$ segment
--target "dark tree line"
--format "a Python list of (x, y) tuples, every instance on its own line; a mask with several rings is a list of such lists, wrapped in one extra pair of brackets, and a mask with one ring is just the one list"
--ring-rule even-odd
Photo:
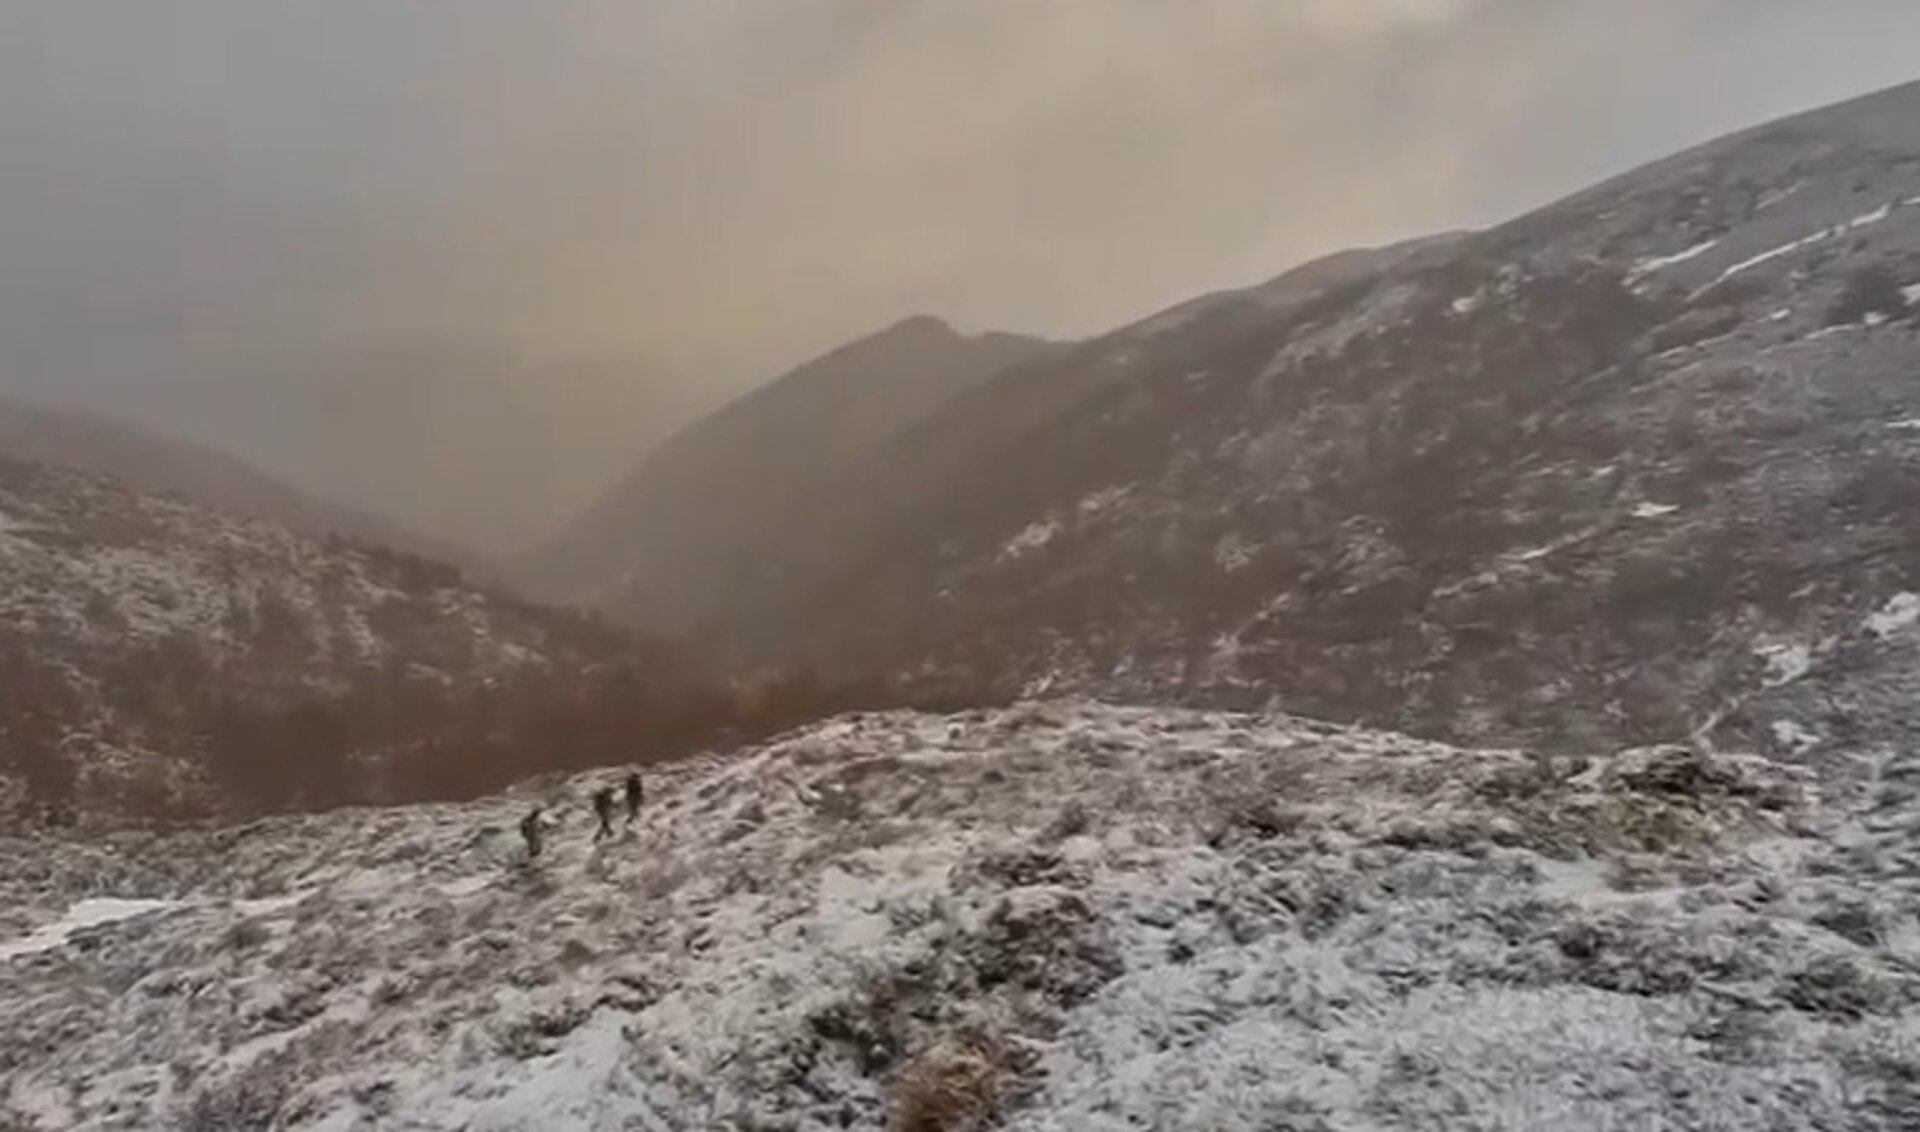
[(69, 680), (58, 669), (34, 662), (10, 641), (0, 635), (0, 768), (20, 777), (31, 800), (50, 806), (63, 806), (71, 802), (77, 782), (74, 767), (63, 751), (71, 721), (81, 712), (80, 698)]
[(759, 739), (839, 712), (900, 707), (948, 710), (983, 699), (955, 686), (873, 679), (828, 681), (800, 668), (741, 684), (661, 676), (624, 663), (581, 672), (534, 672), (467, 689), (391, 680), (371, 680), (343, 695), (276, 706), (253, 706), (230, 700), (212, 705), (203, 729), (207, 767), (228, 807), (248, 811), (322, 808), (343, 804), (460, 800), (491, 792), (534, 775), (612, 765), (646, 765)]
[(612, 765), (648, 765), (757, 740), (843, 711), (906, 707), (947, 711), (991, 699), (956, 685), (911, 684), (885, 679), (822, 679), (806, 669), (792, 669), (748, 681), (725, 681), (627, 662), (573, 670), (534, 670), (488, 683), (465, 686), (385, 672), (370, 673), (343, 691), (299, 695), (236, 687), (189, 663), (128, 665), (117, 676), (115, 711), (138, 720), (141, 745), (155, 763), (182, 759), (202, 770), (213, 797), (168, 797), (138, 776), (130, 782), (88, 780), (78, 771), (92, 740), (93, 710), (69, 672), (16, 654), (0, 654), (0, 770), (24, 783), (33, 813), (137, 820), (323, 809), (339, 805), (461, 800), (491, 792), (528, 777)]

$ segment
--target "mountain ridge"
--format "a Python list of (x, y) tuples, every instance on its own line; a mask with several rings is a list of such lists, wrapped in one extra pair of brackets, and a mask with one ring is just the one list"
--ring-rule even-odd
[[(860, 562), (772, 609), (753, 606), (705, 631), (803, 655), (827, 670), (964, 673), (1002, 688), (1234, 706), (1277, 697), (1300, 710), (1464, 742), (1539, 742), (1587, 750), (1684, 736), (1763, 689), (1771, 654), (1854, 637), (1877, 610), (1920, 588), (1920, 549), (1901, 517), (1913, 492), (1915, 324), (1920, 278), (1920, 83), (1735, 134), (1636, 170), (1485, 231), (1332, 260), (1334, 275), (1295, 289), (1269, 284), (1186, 303), (959, 397), (842, 479), (890, 502), (854, 510), (884, 516)], [(1851, 713), (1784, 707), (1776, 723), (1835, 743), (1839, 715), (1894, 726), (1887, 699), (1907, 660), (1896, 649), (1834, 688)]]
[(685, 427), (644, 455), (632, 473), (605, 493), (599, 503), (524, 561), (519, 572), (533, 591), (558, 600), (588, 601), (619, 610), (641, 627), (685, 633), (733, 603), (727, 587), (752, 587), (759, 564), (751, 562), (759, 529), (782, 519), (792, 503), (864, 455), (868, 448), (965, 388), (1055, 347), (1039, 339), (996, 332), (965, 337), (936, 316), (915, 315), (821, 355)]
[(334, 533), (484, 570), (474, 553), (413, 531), (396, 520), (314, 495), (215, 447), (165, 435), (148, 428), (92, 411), (0, 396), (0, 453), (31, 461), (62, 465), (119, 479), (138, 490), (175, 493), (219, 509), (275, 521), (320, 537)]

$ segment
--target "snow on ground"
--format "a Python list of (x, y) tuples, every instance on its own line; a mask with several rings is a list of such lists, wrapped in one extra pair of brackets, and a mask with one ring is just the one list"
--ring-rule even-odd
[(1893, 214), (1894, 205), (1888, 204), (1831, 227), (1822, 229), (1757, 254), (1724, 269), (1715, 281), (1716, 285), (1761, 265), (1829, 240), (1845, 236), (1859, 229), (1883, 222)]
[(1049, 518), (1029, 524), (1009, 540), (1000, 551), (999, 560), (1005, 561), (1022, 557), (1048, 546), (1061, 531), (1063, 525), (1057, 520)]
[(0, 961), (35, 954), (53, 949), (64, 944), (75, 935), (88, 929), (113, 924), (172, 907), (174, 903), (164, 900), (122, 899), (108, 897), (93, 897), (78, 901), (59, 919), (22, 936), (0, 942)]
[(1711, 251), (1719, 245), (1718, 238), (1704, 241), (1673, 254), (1644, 258), (1633, 264), (1628, 274), (1629, 282), (1670, 267), (1688, 262)]
[(1826, 229), (1767, 250), (1730, 266), (1722, 271), (1715, 282), (1720, 283), (1762, 265), (1833, 237), (1840, 229)]
[(1819, 745), (1823, 740), (1822, 736), (1809, 730), (1797, 721), (1788, 719), (1774, 721), (1769, 726), (1775, 741), (1784, 749), (1797, 754), (1811, 749)]
[[(1132, 709), (1074, 702), (937, 716), (901, 713), (841, 717), (725, 761), (706, 760), (655, 774), (642, 823), (596, 848), (582, 805), (591, 775), (473, 803), (281, 818), (203, 833), (120, 836), (106, 843), (2, 842), (0, 931), (35, 937), (109, 898), (165, 902), (0, 965), (0, 1128), (869, 1129), (1372, 1129), (1909, 1128), (1920, 1109), (1920, 813), (1895, 784), (1920, 781), (1920, 757), (1882, 751), (1870, 767), (1805, 767), (1664, 746), (1591, 761), (1469, 750), (1283, 716)], [(545, 856), (525, 862), (514, 823), (537, 800), (561, 816)]]
[(1889, 203), (1869, 212), (1855, 217), (1845, 226), (1850, 230), (1882, 223), (1890, 217), (1893, 211), (1894, 205)]
[(1887, 637), (1920, 621), (1920, 596), (1909, 592), (1903, 592), (1894, 596), (1878, 611), (1867, 618), (1863, 627), (1876, 637)]
[(1089, 493), (1081, 498), (1076, 507), (1076, 514), (1083, 521), (1093, 518), (1110, 511), (1116, 506), (1126, 500), (1131, 490), (1128, 486), (1115, 485)]
[(1212, 556), (1216, 566), (1226, 573), (1236, 573), (1251, 565), (1258, 556), (1258, 547), (1237, 531), (1231, 531), (1217, 539)]
[(1771, 688), (1781, 687), (1806, 675), (1813, 668), (1813, 649), (1805, 643), (1790, 642), (1764, 646), (1755, 650), (1767, 666), (1764, 680), (1765, 686)]

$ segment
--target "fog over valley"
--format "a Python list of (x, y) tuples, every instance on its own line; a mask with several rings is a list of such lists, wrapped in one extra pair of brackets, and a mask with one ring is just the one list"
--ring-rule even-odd
[(1202, 0), (1196, 3), (852, 3), (835, 0), (416, 4), (23, 0), (0, 11), (0, 142), (10, 154), (0, 206), (0, 392), (99, 409), (237, 454), (308, 489), (499, 555), (546, 538), (679, 424), (812, 356), (919, 312), (963, 328), (1079, 338), (1207, 290), (1252, 282), (1338, 248), (1491, 223), (1682, 144), (1907, 78), (1920, 10), (1887, 0), (1630, 0)]

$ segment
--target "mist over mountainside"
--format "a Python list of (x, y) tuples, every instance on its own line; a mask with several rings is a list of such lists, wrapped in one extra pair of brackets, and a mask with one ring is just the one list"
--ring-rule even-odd
[(198, 444), (161, 435), (124, 422), (82, 410), (41, 405), (0, 397), (0, 456), (66, 466), (120, 480), (139, 491), (175, 493), (211, 507), (273, 521), (316, 537), (337, 534), (469, 566), (478, 563), (471, 551), (431, 539), (390, 518), (310, 495), (231, 455)]
[[(530, 590), (562, 602), (598, 604), (651, 631), (679, 633), (753, 609), (789, 604), (804, 592), (804, 582), (845, 569), (860, 547), (839, 542), (820, 526), (820, 497), (885, 443), (950, 400), (977, 388), (999, 372), (1051, 355), (1057, 348), (1038, 339), (1003, 333), (963, 336), (939, 319), (919, 315), (814, 359), (679, 432), (655, 448), (591, 510), (527, 558), (520, 572)], [(863, 484), (840, 504), (858, 509), (868, 487)]]
[(702, 632), (846, 670), (961, 673), (1015, 692), (1079, 690), (1143, 701), (1263, 703), (1447, 737), (1596, 749), (1725, 726), (1786, 673), (1823, 672), (1835, 701), (1739, 727), (1761, 745), (1807, 750), (1888, 720), (1887, 699), (1908, 684), (1900, 661), (1843, 647), (1920, 587), (1920, 328), (1920, 85), (1910, 85), (1736, 135), (1639, 170), (1492, 230), (1337, 258), (1261, 287), (1209, 297), (1013, 371), (946, 405), (849, 469), (781, 537), (861, 547), (857, 564), (771, 612), (743, 589)]
[[(643, 356), (536, 359), (487, 338), (445, 340), (431, 336), (345, 347), (293, 349), (249, 359), (248, 364), (202, 379), (167, 419), (189, 434), (237, 444), (248, 459), (299, 485), (391, 515), (422, 531), (504, 561), (551, 534), (562, 520), (581, 511), (630, 466), (635, 450), (664, 438), (673, 423), (715, 404), (715, 396), (691, 381), (680, 381)], [(289, 434), (289, 422), (310, 422)]]

